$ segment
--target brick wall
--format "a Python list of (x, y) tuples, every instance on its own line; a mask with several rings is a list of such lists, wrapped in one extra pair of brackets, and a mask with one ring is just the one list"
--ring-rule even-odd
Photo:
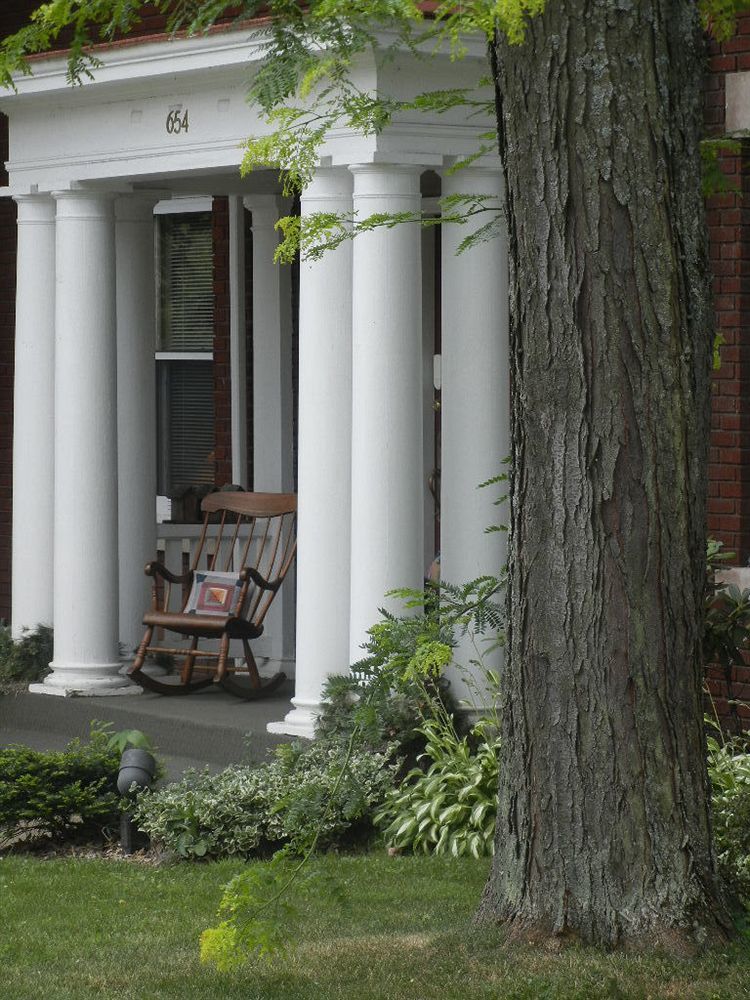
[[(707, 213), (716, 326), (725, 341), (720, 349), (721, 367), (714, 373), (709, 468), (708, 533), (724, 542), (728, 549), (736, 553), (736, 563), (747, 565), (750, 553), (750, 140), (741, 140), (739, 151), (721, 153), (721, 167), (733, 190), (708, 198)], [(750, 71), (750, 15), (739, 18), (736, 36), (721, 45), (711, 42), (705, 94), (705, 121), (707, 135), (722, 135), (725, 128), (725, 85), (727, 73)], [(729, 693), (740, 702), (750, 703), (750, 666), (732, 667), (729, 687), (724, 669), (713, 665), (708, 672), (708, 683), (717, 713), (729, 731), (745, 730), (750, 723), (750, 709), (741, 704), (731, 707), (728, 700)]]
[[(733, 190), (710, 198), (707, 204), (711, 265), (717, 329), (725, 340), (721, 350), (721, 368), (714, 375), (709, 479), (708, 522), (709, 533), (724, 542), (744, 566), (750, 557), (750, 448), (748, 442), (750, 423), (750, 141), (743, 140), (737, 153), (726, 152), (721, 155), (721, 168), (731, 182)], [(750, 70), (750, 15), (739, 18), (736, 36), (721, 45), (711, 42), (705, 96), (705, 122), (708, 135), (722, 135), (725, 127), (725, 82), (727, 73)]]
[(750, 143), (743, 140), (739, 154), (723, 154), (721, 160), (722, 169), (738, 190), (713, 196), (708, 200), (707, 209), (716, 327), (725, 341), (720, 348), (721, 368), (714, 373), (709, 470), (708, 528), (711, 535), (722, 540), (744, 566), (750, 556), (750, 435), (750, 314)]

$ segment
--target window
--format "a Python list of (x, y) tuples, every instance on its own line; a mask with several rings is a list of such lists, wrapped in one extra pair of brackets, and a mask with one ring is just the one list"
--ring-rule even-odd
[(213, 342), (214, 330), (212, 216), (210, 210), (157, 215), (157, 340), (156, 351), (157, 373), (157, 489), (159, 494), (173, 499), (181, 497), (188, 489), (214, 484), (214, 431)]

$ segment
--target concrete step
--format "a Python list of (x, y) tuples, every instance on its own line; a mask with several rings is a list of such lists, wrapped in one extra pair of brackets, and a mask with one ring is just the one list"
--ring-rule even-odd
[(40, 749), (60, 749), (73, 737), (86, 738), (93, 720), (111, 723), (113, 730), (138, 729), (146, 733), (165, 762), (169, 777), (174, 779), (187, 768), (209, 766), (215, 771), (231, 763), (264, 761), (272, 748), (290, 739), (270, 734), (265, 730), (268, 722), (281, 720), (291, 708), (292, 684), (288, 684), (270, 698), (255, 702), (245, 702), (218, 688), (209, 688), (187, 696), (167, 697), (149, 692), (113, 697), (62, 697), (25, 693), (0, 696), (0, 744), (21, 743)]

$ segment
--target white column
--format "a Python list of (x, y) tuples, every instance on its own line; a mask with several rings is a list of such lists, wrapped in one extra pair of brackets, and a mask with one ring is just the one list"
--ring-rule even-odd
[(55, 232), (55, 207), (51, 197), (18, 196), (18, 235), (14, 390), (12, 571), (12, 624), (14, 637), (19, 638), (24, 630), (53, 623), (53, 578), (54, 386)]
[(245, 281), (245, 210), (241, 196), (230, 195), (228, 199), (229, 223), (229, 289), (230, 311), (230, 363), (232, 483), (248, 488), (247, 425), (247, 391)]
[[(491, 240), (479, 242), (457, 256), (458, 244), (489, 219), (483, 212), (465, 225), (444, 225), (442, 229), (442, 391), (441, 420), (442, 457), (441, 508), (441, 579), (459, 585), (483, 575), (498, 575), (506, 559), (506, 533), (485, 533), (485, 528), (508, 516), (506, 511), (493, 505), (502, 487), (478, 489), (478, 484), (506, 469), (501, 463), (510, 451), (509, 400), (507, 238), (504, 232)], [(501, 204), (502, 182), (498, 171), (469, 167), (443, 177), (442, 195), (474, 194), (495, 196), (498, 211)], [(465, 667), (478, 654), (468, 638), (456, 649), (455, 660)], [(466, 697), (466, 690), (454, 675), (457, 697)], [(500, 655), (498, 650), (486, 663), (496, 669)]]
[[(349, 672), (349, 593), (351, 490), (351, 336), (352, 314), (351, 271), (352, 246), (348, 240), (316, 261), (301, 262), (300, 285), (298, 484), (297, 625), (295, 707), (282, 722), (269, 724), (268, 731), (312, 737), (324, 682), (329, 674)], [(352, 213), (352, 178), (347, 170), (320, 169), (302, 196), (302, 217), (317, 212)]]
[(291, 284), (289, 267), (274, 263), (274, 254), (280, 238), (274, 227), (280, 216), (288, 210), (287, 202), (275, 196), (259, 196), (246, 197), (244, 202), (252, 214), (253, 262), (253, 454), (254, 488), (256, 492), (290, 492), (293, 488), (293, 453), (292, 430), (293, 405), (292, 382), (292, 335)]
[[(255, 195), (244, 198), (244, 203), (252, 215), (253, 337), (253, 489), (257, 492), (285, 493), (294, 491), (293, 446), (292, 324), (291, 279), (289, 267), (275, 263), (273, 257), (280, 238), (274, 227), (280, 216), (288, 211), (289, 205), (286, 200), (270, 195)], [(273, 603), (265, 622), (265, 634), (255, 645), (255, 649), (275, 660), (293, 656), (294, 640), (294, 574), (293, 569)]]
[[(423, 544), (421, 298), (420, 230), (418, 224), (402, 223), (390, 229), (382, 227), (356, 237), (353, 244), (352, 487), (350, 654), (353, 662), (360, 658), (367, 631), (377, 620), (380, 606), (400, 607), (385, 598), (386, 592), (398, 587), (421, 587), (423, 578)], [(421, 210), (418, 167), (374, 164), (354, 166), (354, 209), (357, 219), (374, 214)]]
[(156, 485), (155, 337), (154, 197), (133, 195), (116, 201), (117, 404), (117, 432), (119, 551), (119, 637), (126, 659), (130, 660), (143, 635), (142, 617), (150, 602), (150, 581), (144, 574), (145, 564), (156, 557), (156, 530), (155, 507)]
[(135, 690), (119, 673), (118, 634), (118, 559), (115, 256), (114, 214), (111, 197), (86, 191), (57, 192), (56, 253), (55, 438), (54, 605), (55, 635), (53, 672), (43, 683), (30, 689), (52, 694), (115, 694)]

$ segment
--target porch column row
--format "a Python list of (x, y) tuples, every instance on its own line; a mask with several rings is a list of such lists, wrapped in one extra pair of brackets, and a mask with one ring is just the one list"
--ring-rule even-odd
[[(419, 226), (406, 224), (362, 234), (300, 269), (299, 518), (296, 680), (295, 708), (284, 721), (267, 727), (273, 732), (312, 736), (326, 676), (346, 672), (362, 654), (361, 647), (382, 606), (399, 607), (384, 597), (393, 587), (421, 587), (425, 569), (423, 552), (421, 251)], [(443, 495), (444, 578), (457, 582), (498, 571), (505, 557), (499, 535), (485, 536), (483, 529), (497, 516), (492, 497), (475, 486), (496, 473), (508, 448), (506, 247), (503, 241), (481, 243), (459, 258), (453, 253), (468, 229), (444, 233), (443, 280)], [(316, 212), (354, 213), (356, 217), (420, 209), (419, 167), (379, 164), (320, 170), (302, 198), (302, 218)], [(480, 170), (462, 170), (456, 179), (444, 179), (444, 193), (499, 194), (499, 176)]]
[[(135, 618), (144, 607), (143, 565), (153, 552), (153, 303), (153, 198), (119, 200), (116, 226), (114, 196), (86, 191), (67, 191), (48, 196), (19, 197), (17, 317), (14, 448), (13, 623), (16, 635), (39, 624), (55, 624), (53, 671), (35, 690), (57, 695), (132, 693), (133, 686), (120, 676), (120, 638), (129, 643), (135, 634)], [(129, 405), (118, 436), (118, 368), (121, 376), (120, 395)], [(118, 511), (118, 477), (124, 500)], [(115, 281), (115, 256), (120, 274)]]
[[(421, 407), (421, 283), (419, 228), (405, 225), (392, 230), (378, 229), (302, 265), (300, 276), (300, 353), (298, 478), (299, 501), (296, 680), (295, 707), (283, 722), (270, 724), (270, 731), (312, 736), (326, 676), (344, 673), (362, 655), (361, 646), (385, 601), (386, 592), (398, 586), (418, 586), (422, 580)], [(419, 211), (419, 168), (394, 165), (362, 165), (344, 169), (320, 170), (302, 197), (302, 218), (317, 212), (351, 213), (363, 218), (376, 212)]]

